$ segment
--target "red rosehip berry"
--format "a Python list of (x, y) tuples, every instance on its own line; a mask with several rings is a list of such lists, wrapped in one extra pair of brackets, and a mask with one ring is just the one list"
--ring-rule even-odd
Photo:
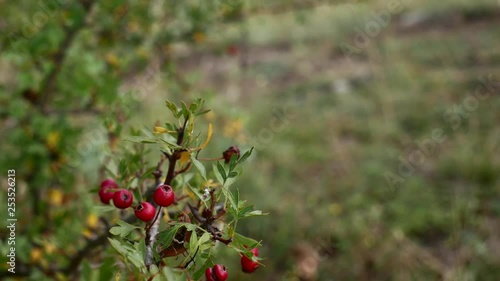
[(228, 273), (226, 267), (223, 265), (217, 264), (213, 267), (213, 271), (216, 277), (216, 280), (219, 281), (225, 281), (228, 277)]
[(205, 272), (206, 281), (215, 281), (215, 278), (213, 273), (213, 269), (211, 268), (207, 268)]
[(142, 202), (141, 204), (136, 207), (134, 212), (135, 212), (136, 217), (145, 222), (147, 222), (151, 221), (154, 217), (156, 212), (155, 208), (152, 203), (146, 202)]
[(98, 193), (101, 201), (105, 204), (109, 204), (110, 200), (112, 199), (115, 192), (111, 190), (117, 189), (119, 188), (118, 184), (113, 180), (111, 179), (107, 179), (103, 181), (102, 181), (100, 185), (100, 189)]
[(205, 276), (207, 281), (223, 281), (227, 280), (228, 276), (227, 268), (223, 265), (217, 264), (212, 268), (207, 268), (205, 272)]
[(113, 200), (113, 202), (116, 207), (120, 209), (125, 209), (131, 206), (133, 201), (133, 196), (131, 192), (126, 189), (122, 189), (114, 193)]
[(238, 160), (240, 157), (240, 151), (238, 147), (236, 146), (232, 146), (227, 149), (227, 150), (223, 152), (223, 156), (225, 163), (229, 163), (232, 156), (236, 154)]
[(239, 49), (237, 45), (228, 45), (226, 49), (226, 53), (233, 56), (237, 55), (239, 53)]
[(175, 195), (173, 190), (171, 186), (167, 185), (161, 185), (156, 189), (154, 193), (153, 198), (156, 204), (163, 207), (167, 207), (173, 204), (175, 200)]
[[(241, 258), (241, 261), (242, 271), (246, 273), (251, 273), (255, 271), (259, 266), (259, 264), (258, 263), (243, 255)], [(250, 251), (257, 257), (259, 254), (258, 250), (259, 249), (255, 248)]]

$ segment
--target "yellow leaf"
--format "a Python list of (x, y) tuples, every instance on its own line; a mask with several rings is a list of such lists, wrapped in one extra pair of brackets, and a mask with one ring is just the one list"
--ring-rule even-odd
[(59, 189), (51, 189), (49, 192), (49, 201), (52, 206), (61, 206), (63, 202), (63, 196), (64, 198), (62, 191)]
[(181, 156), (179, 160), (181, 166), (188, 162), (190, 159), (191, 152), (187, 151), (183, 151), (182, 153), (181, 151)]
[(60, 133), (58, 132), (50, 132), (46, 139), (46, 144), (47, 148), (51, 150), (55, 150), (57, 148), (60, 138)]
[(97, 227), (98, 222), (98, 218), (95, 214), (91, 214), (87, 216), (86, 223), (89, 228), (93, 229)]
[(171, 131), (165, 128), (159, 126), (155, 126), (154, 128), (154, 132), (155, 134), (170, 133), (174, 132), (175, 131)]
[(200, 43), (204, 42), (206, 39), (206, 35), (202, 32), (195, 32), (193, 36), (194, 41), (199, 44)]
[(107, 53), (105, 58), (106, 62), (112, 66), (114, 67), (118, 67), (120, 63), (120, 62), (118, 58), (115, 54), (111, 53)]
[(84, 234), (82, 235), (89, 239), (93, 237), (93, 232), (87, 228), (85, 229), (84, 229), (82, 234)]
[(190, 190), (188, 188), (184, 187), (183, 190), (184, 190), (184, 194), (186, 194), (193, 200), (197, 199), (195, 198), (195, 194)]
[(49, 242), (44, 245), (45, 251), (48, 254), (52, 254), (56, 249), (56, 247), (51, 243)]
[(30, 255), (30, 259), (32, 263), (36, 263), (41, 259), (43, 255), (43, 251), (40, 248), (36, 247), (32, 249)]
[(209, 123), (209, 129), (208, 127), (207, 137), (205, 141), (201, 146), (196, 149), (196, 150), (200, 150), (205, 148), (208, 144), (209, 143), (212, 136), (213, 131), (213, 127), (211, 123)]

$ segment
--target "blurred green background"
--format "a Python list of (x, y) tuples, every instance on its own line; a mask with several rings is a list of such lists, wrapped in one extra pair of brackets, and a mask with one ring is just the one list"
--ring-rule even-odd
[[(253, 275), (238, 274), (239, 260), (228, 255), (223, 261), (232, 270), (230, 280), (495, 280), (500, 276), (500, 4), (493, 0), (470, 1), (466, 0), (266, 1), (86, 1), (58, 4), (56, 0), (35, 6), (29, 1), (1, 1), (0, 23), (2, 50), (0, 57), (0, 91), (2, 192), (0, 199), (6, 203), (6, 169), (17, 169), (18, 259), (33, 272), (29, 278), (42, 281), (43, 261), (32, 249), (39, 248), (50, 264), (66, 264), (67, 259), (56, 256), (74, 253), (82, 241), (73, 238), (85, 231), (87, 222), (73, 218), (89, 216), (97, 200), (91, 192), (101, 177), (97, 168), (111, 152), (98, 129), (126, 136), (130, 127), (151, 127), (155, 121), (169, 119), (163, 100), (188, 102), (203, 96), (212, 110), (204, 119), (214, 124), (214, 137), (204, 156), (215, 156), (232, 144), (245, 150), (255, 145), (256, 153), (246, 165), (243, 176), (236, 185), (243, 197), (271, 215), (241, 222), (241, 232), (263, 242), (261, 254), (266, 264)], [(69, 160), (73, 160), (71, 173), (61, 176), (57, 165)], [(39, 11), (46, 11), (46, 21), (29, 32), (29, 22), (43, 21)], [(8, 233), (1, 230), (3, 251)], [(155, 151), (148, 156), (152, 163), (159, 158)], [(93, 267), (103, 260), (89, 261), (86, 265)], [(72, 243), (76, 249), (59, 250)], [(86, 140), (98, 140), (85, 148)]]

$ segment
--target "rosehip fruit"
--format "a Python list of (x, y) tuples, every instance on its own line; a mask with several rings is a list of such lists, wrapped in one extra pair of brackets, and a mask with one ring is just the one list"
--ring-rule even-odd
[(109, 190), (117, 189), (119, 188), (118, 184), (113, 180), (111, 179), (107, 179), (103, 181), (102, 181), (100, 185), (100, 189), (98, 193), (101, 201), (105, 204), (109, 204), (110, 200), (112, 199), (115, 192), (116, 191), (111, 191)]
[(141, 204), (137, 206), (134, 212), (135, 212), (136, 217), (145, 222), (147, 222), (151, 221), (154, 217), (156, 212), (155, 208), (151, 203), (147, 202), (142, 202)]
[[(241, 258), (241, 261), (242, 271), (246, 273), (251, 273), (255, 271), (259, 266), (259, 264), (258, 263), (243, 255)], [(257, 257), (259, 254), (258, 250), (259, 249), (255, 248), (250, 251)]]
[(213, 269), (211, 268), (207, 268), (205, 272), (206, 281), (214, 281), (216, 280), (213, 273)]
[(232, 156), (236, 154), (238, 160), (240, 157), (240, 151), (238, 147), (236, 146), (232, 146), (227, 149), (227, 150), (223, 152), (223, 157), (225, 161), (225, 163), (229, 163)]
[(223, 265), (217, 264), (213, 267), (213, 271), (216, 277), (216, 280), (219, 281), (225, 281), (228, 277), (228, 273), (226, 267)]
[(212, 268), (207, 268), (205, 272), (205, 276), (207, 281), (223, 281), (227, 280), (228, 276), (228, 273), (226, 267), (222, 265), (218, 264), (217, 264)]
[(131, 206), (133, 201), (133, 196), (131, 192), (126, 189), (122, 189), (114, 193), (113, 200), (113, 202), (116, 207), (120, 209), (125, 209)]
[(171, 186), (167, 185), (161, 185), (156, 189), (154, 193), (153, 198), (156, 204), (163, 207), (167, 207), (173, 204), (175, 200), (175, 195), (173, 190)]

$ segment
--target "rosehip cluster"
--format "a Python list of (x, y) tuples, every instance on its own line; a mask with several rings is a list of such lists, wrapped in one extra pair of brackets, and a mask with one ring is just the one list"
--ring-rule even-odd
[(238, 147), (236, 146), (232, 146), (223, 152), (223, 156), (225, 163), (229, 163), (232, 156), (236, 154), (238, 160), (240, 157), (240, 151)]
[[(251, 259), (243, 255), (240, 260), (242, 268), (242, 271), (246, 273), (251, 273), (255, 271), (259, 266), (259, 264)], [(256, 248), (255, 248), (250, 251), (255, 255), (253, 256), (258, 257), (259, 253), (258, 249)]]
[(228, 273), (226, 268), (224, 265), (216, 264), (215, 266), (211, 268), (207, 268), (205, 272), (205, 276), (207, 281), (225, 281), (228, 277)]
[[(100, 200), (105, 204), (109, 204), (112, 199), (114, 204), (118, 209), (125, 209), (131, 207), (134, 199), (133, 194), (127, 189), (120, 189), (117, 183), (112, 179), (106, 179), (101, 182), (99, 193)], [(167, 185), (160, 185), (155, 191), (153, 197), (154, 201), (158, 206), (165, 207), (172, 205), (175, 201), (175, 195), (171, 186)], [(148, 222), (154, 219), (156, 212), (154, 205), (148, 202), (141, 202), (134, 210), (136, 217), (145, 222)]]

